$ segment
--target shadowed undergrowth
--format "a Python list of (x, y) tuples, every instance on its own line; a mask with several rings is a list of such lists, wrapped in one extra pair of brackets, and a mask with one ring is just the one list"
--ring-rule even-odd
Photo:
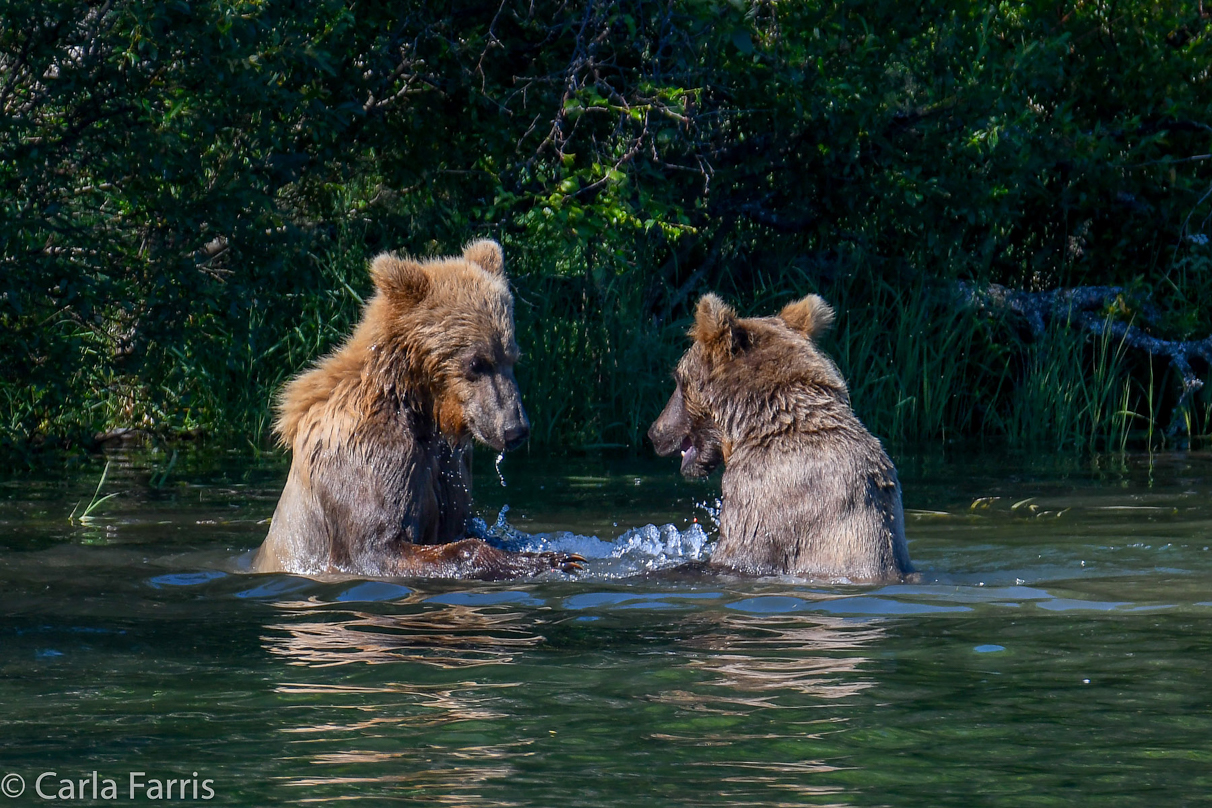
[[(348, 334), (368, 290), (366, 260), (385, 248), (423, 256), (451, 254), (475, 236), (502, 241), (516, 292), (523, 394), (542, 450), (643, 446), (643, 431), (662, 406), (696, 298), (715, 290), (747, 315), (763, 315), (808, 292), (819, 292), (839, 310), (838, 328), (823, 341), (851, 384), (855, 407), (874, 433), (893, 445), (977, 440), (1078, 451), (1185, 445), (1212, 432), (1212, 398), (1207, 387), (1186, 398), (1169, 361), (1054, 318), (1045, 330), (956, 300), (959, 281), (1037, 292), (1090, 285), (1124, 290), (1104, 311), (1082, 311), (1174, 341), (1212, 334), (1212, 118), (1212, 23), (1200, 2), (1095, 4), (846, 2), (519, 2), (441, 5), (131, 0), (103, 5), (0, 0), (0, 238), (0, 447), (90, 446), (96, 434), (121, 427), (268, 448), (274, 395), (283, 382)], [(1192, 372), (1207, 380), (1207, 360), (1197, 359)]]
[[(740, 304), (744, 314), (770, 315), (789, 300), (813, 290), (823, 294), (839, 311), (837, 326), (821, 340), (850, 384), (854, 407), (873, 432), (895, 447), (982, 439), (1015, 447), (1087, 452), (1162, 445), (1175, 383), (1167, 366), (1130, 351), (1111, 334), (1091, 335), (1060, 323), (1036, 340), (1017, 323), (957, 306), (945, 291), (917, 281), (901, 288), (857, 272), (828, 284), (770, 285)], [(517, 373), (533, 426), (532, 445), (550, 451), (613, 447), (642, 448), (645, 432), (671, 391), (670, 372), (687, 343), (688, 316), (665, 323), (640, 316), (638, 289), (597, 287), (589, 277), (526, 273), (514, 274), (518, 336), (524, 354)], [(301, 320), (271, 344), (259, 348), (255, 320), (241, 339), (215, 333), (216, 346), (234, 343), (246, 348), (215, 374), (203, 356), (183, 356), (178, 382), (191, 398), (189, 426), (222, 424), (216, 431), (230, 439), (240, 435), (259, 448), (269, 444), (273, 395), (287, 378), (342, 340), (356, 322), (367, 287), (365, 265), (356, 250), (342, 249), (321, 263), (326, 292), (306, 298)], [(1183, 416), (1190, 435), (1200, 437), (1210, 424), (1208, 395), (1201, 395)]]

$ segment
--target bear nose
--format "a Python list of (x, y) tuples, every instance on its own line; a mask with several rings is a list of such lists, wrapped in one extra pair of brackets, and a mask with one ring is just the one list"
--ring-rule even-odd
[(526, 441), (530, 431), (528, 425), (524, 422), (518, 422), (506, 428), (503, 435), (506, 450), (511, 450), (516, 448)]

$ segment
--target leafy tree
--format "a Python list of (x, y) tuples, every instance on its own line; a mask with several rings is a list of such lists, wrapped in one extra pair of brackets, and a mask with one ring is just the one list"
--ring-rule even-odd
[[(1110, 317), (1149, 318), (1157, 334), (1181, 338), (1209, 333), (1208, 217), (1212, 212), (1209, 18), (1199, 3), (1055, 3), (633, 2), (386, 4), (117, 0), (90, 3), (0, 0), (0, 266), (0, 429), (8, 441), (85, 436), (110, 426), (261, 434), (275, 385), (341, 336), (367, 290), (363, 261), (381, 248), (444, 254), (478, 233), (501, 237), (512, 261), (528, 363), (523, 378), (540, 439), (568, 444), (636, 444), (659, 405), (690, 305), (709, 287), (760, 313), (812, 287), (847, 305), (836, 353), (901, 369), (909, 340), (926, 340), (943, 362), (962, 328), (964, 370), (926, 415), (903, 421), (904, 401), (924, 399), (908, 377), (858, 405), (901, 439), (935, 439), (947, 433), (1009, 435), (1033, 361), (1013, 324), (990, 323), (975, 311), (956, 320), (947, 290), (960, 278), (1035, 290), (1091, 284), (1126, 287)], [(1133, 409), (1153, 368), (1146, 359), (1124, 359)], [(929, 314), (902, 334), (887, 324), (913, 306)], [(845, 366), (859, 390), (871, 368)], [(1158, 400), (1143, 417), (1156, 420), (1166, 408)]]

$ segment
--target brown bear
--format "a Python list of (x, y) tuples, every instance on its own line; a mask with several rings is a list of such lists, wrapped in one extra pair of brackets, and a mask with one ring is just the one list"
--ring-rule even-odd
[(789, 305), (774, 317), (741, 319), (713, 293), (700, 299), (690, 334), (694, 342), (675, 368), (675, 391), (648, 434), (660, 456), (682, 452), (681, 472), (687, 477), (703, 477), (724, 463), (719, 536), (711, 557), (711, 565), (760, 576), (773, 574), (867, 582), (903, 580), (911, 571), (905, 536), (901, 493), (895, 468), (879, 442), (864, 428), (851, 409), (847, 387), (834, 363), (818, 349), (812, 339), (832, 324), (834, 313), (821, 297), (812, 294)]
[(275, 432), (293, 454), (291, 468), (268, 534), (252, 563), (254, 571), (312, 574), (338, 572), (360, 575), (501, 578), (580, 569), (579, 555), (508, 553), (466, 536), (472, 514), (470, 463), (473, 437), (499, 451), (515, 448), (529, 436), (529, 426), (513, 371), (518, 355), (514, 334), (513, 308), (501, 248), (494, 240), (469, 243), (460, 257), (418, 261), (382, 253), (370, 266), (375, 289), (354, 332), (340, 348), (288, 383), (280, 397)]

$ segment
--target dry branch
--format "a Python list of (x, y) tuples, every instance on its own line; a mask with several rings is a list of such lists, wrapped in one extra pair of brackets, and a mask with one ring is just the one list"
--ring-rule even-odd
[[(1212, 336), (1199, 340), (1168, 340), (1152, 336), (1133, 323), (1116, 321), (1107, 316), (1108, 309), (1126, 292), (1122, 287), (1106, 286), (1079, 287), (1041, 292), (1026, 292), (995, 284), (980, 285), (961, 281), (958, 286), (962, 304), (1002, 313), (1013, 313), (1023, 318), (1034, 335), (1042, 336), (1049, 322), (1066, 322), (1097, 335), (1109, 334), (1128, 347), (1143, 351), (1150, 355), (1167, 357), (1181, 378), (1182, 391), (1173, 411), (1168, 434), (1174, 435), (1185, 422), (1180, 416), (1193, 395), (1206, 384), (1191, 368), (1191, 357), (1201, 357), (1212, 371)], [(1140, 320), (1151, 323), (1156, 315), (1152, 307), (1145, 305), (1139, 311)]]

